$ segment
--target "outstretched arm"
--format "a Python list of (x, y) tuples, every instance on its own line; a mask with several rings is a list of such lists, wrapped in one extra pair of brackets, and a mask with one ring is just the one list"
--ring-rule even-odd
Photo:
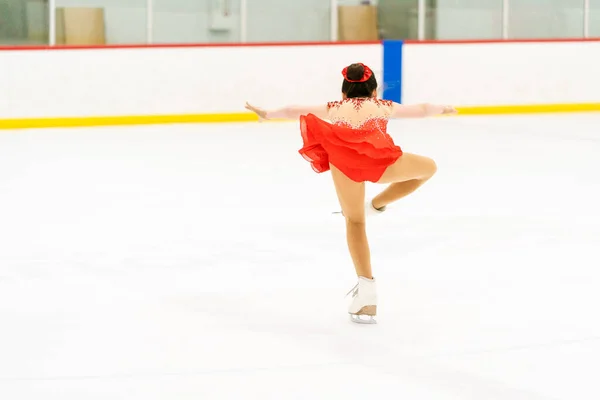
[(448, 106), (428, 104), (405, 105), (394, 102), (390, 118), (422, 118), (436, 115), (449, 114), (456, 114), (457, 110), (453, 106)]
[(311, 106), (290, 106), (275, 110), (266, 110), (253, 106), (248, 103), (247, 102), (245, 108), (257, 114), (262, 119), (297, 119), (302, 115), (313, 114), (320, 118), (327, 118), (327, 105)]

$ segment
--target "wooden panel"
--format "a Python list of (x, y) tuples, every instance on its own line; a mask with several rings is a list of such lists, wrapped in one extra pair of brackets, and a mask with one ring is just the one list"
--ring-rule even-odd
[(56, 17), (56, 43), (66, 45), (103, 45), (106, 43), (104, 8), (57, 8)]
[(338, 37), (340, 41), (374, 41), (379, 39), (377, 24), (377, 6), (338, 6), (338, 16), (339, 26)]

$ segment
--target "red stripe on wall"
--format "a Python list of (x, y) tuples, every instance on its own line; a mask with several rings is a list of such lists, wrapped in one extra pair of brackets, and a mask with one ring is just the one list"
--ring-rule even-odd
[[(207, 48), (222, 47), (226, 48), (235, 47), (262, 47), (307, 46), (333, 46), (356, 45), (368, 45), (381, 44), (383, 41), (345, 41), (343, 42), (268, 42), (246, 43), (200, 43), (178, 44), (135, 44), (113, 45), (77, 46), (62, 45), (52, 46), (0, 46), (0, 51), (50, 51), (73, 50), (100, 50), (123, 49), (142, 49), (165, 48)], [(581, 42), (600, 42), (600, 37), (596, 38), (580, 39), (515, 39), (505, 40), (501, 39), (485, 40), (405, 40), (403, 43), (413, 45), (468, 44), (487, 44), (510, 43), (558, 43)]]

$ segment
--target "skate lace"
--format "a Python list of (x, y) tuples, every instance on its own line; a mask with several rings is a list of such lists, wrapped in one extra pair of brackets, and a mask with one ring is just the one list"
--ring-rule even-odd
[(346, 297), (352, 293), (352, 297), (356, 297), (358, 293), (358, 282), (346, 295)]

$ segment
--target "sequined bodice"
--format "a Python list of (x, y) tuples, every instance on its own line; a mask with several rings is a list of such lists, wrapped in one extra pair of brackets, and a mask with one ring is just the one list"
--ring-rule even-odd
[(378, 131), (386, 132), (389, 117), (392, 111), (393, 101), (384, 100), (373, 98), (353, 98), (340, 101), (328, 102), (328, 108), (329, 118), (332, 123), (336, 125), (348, 127), (356, 129), (380, 130)]

